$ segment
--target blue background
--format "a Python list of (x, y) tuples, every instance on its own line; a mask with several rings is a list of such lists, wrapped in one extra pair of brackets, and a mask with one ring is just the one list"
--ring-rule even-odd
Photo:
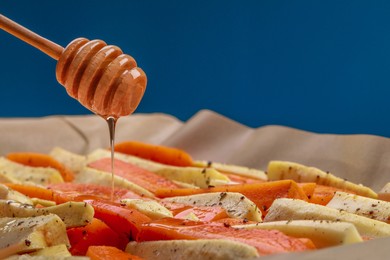
[[(161, 112), (171, 114), (185, 121), (201, 109), (211, 109), (244, 124), (254, 127), (271, 124), (284, 125), (321, 133), (363, 133), (390, 136), (390, 76), (390, 1), (308, 1), (168, 1), (121, 1), (117, 0), (103, 1), (44, 1), (0, 0), (0, 13), (63, 46), (75, 38), (103, 39), (108, 43), (121, 47), (124, 52), (133, 56), (148, 75), (148, 86), (144, 98), (136, 112)], [(55, 60), (0, 30), (0, 117), (44, 116), (58, 114), (90, 114), (76, 101), (68, 97), (64, 89), (55, 79)]]

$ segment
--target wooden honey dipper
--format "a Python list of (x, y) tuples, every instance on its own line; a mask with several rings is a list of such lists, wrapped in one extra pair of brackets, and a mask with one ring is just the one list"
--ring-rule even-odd
[(56, 77), (59, 83), (65, 87), (68, 94), (72, 97), (76, 99), (84, 106), (93, 112), (105, 118), (111, 117), (118, 118), (122, 116), (130, 115), (135, 110), (142, 98), (146, 88), (147, 79), (145, 73), (137, 65), (135, 60), (130, 56), (125, 54), (116, 46), (108, 45), (104, 42), (100, 40), (94, 40), (90, 41), (84, 38), (79, 38), (74, 40), (65, 48), (47, 39), (42, 37), (4, 16), (0, 14), (0, 28), (40, 50), (48, 55), (58, 61), (56, 68)]

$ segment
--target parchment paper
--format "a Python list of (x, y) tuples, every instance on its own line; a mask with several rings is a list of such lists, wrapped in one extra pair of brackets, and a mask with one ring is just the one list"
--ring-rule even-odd
[[(362, 183), (378, 191), (385, 183), (390, 182), (390, 140), (387, 138), (369, 135), (345, 135), (317, 134), (280, 126), (266, 126), (255, 129), (249, 128), (211, 111), (202, 110), (185, 123), (171, 116), (163, 114), (137, 114), (120, 119), (117, 124), (116, 141), (131, 140), (139, 140), (157, 144), (163, 144), (184, 149), (192, 155), (194, 159), (198, 159), (237, 164), (265, 170), (269, 160), (285, 160), (302, 163), (332, 172), (336, 175), (358, 183)], [(101, 118), (93, 115), (86, 116), (57, 116), (38, 118), (32, 118), (0, 119), (0, 155), (4, 155), (9, 152), (22, 151), (33, 151), (47, 153), (56, 145), (76, 153), (84, 154), (96, 148), (108, 147), (109, 143), (107, 123)], [(389, 251), (390, 238), (384, 238), (350, 246), (336, 247), (309, 253), (279, 255), (260, 258), (262, 259), (387, 259)]]

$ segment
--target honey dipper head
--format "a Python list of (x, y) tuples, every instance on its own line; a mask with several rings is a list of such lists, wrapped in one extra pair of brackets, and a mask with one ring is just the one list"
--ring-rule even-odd
[(117, 46), (108, 45), (104, 42), (100, 40), (94, 40), (90, 41), (84, 38), (78, 38), (71, 42), (64, 50), (58, 61), (56, 69), (56, 76), (59, 83), (65, 87), (68, 94), (79, 101), (85, 107), (97, 114), (105, 117), (112, 116), (118, 118), (122, 116), (130, 115), (135, 110), (142, 98), (146, 88), (147, 79), (145, 73), (137, 65), (135, 60), (131, 56), (124, 54)]

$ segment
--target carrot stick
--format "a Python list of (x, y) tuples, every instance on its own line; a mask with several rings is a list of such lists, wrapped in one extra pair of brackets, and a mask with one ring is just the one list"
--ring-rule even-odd
[(159, 202), (173, 213), (174, 218), (178, 218), (183, 219), (189, 214), (193, 214), (201, 221), (207, 222), (210, 221), (215, 221), (220, 219), (229, 218), (225, 209), (219, 206), (196, 206), (178, 203), (163, 201)]
[[(101, 185), (93, 184), (71, 183), (59, 183), (57, 184), (53, 184), (49, 185), (49, 188), (53, 189), (55, 192), (74, 197), (75, 198), (82, 195), (98, 195), (101, 199), (110, 200), (112, 191), (111, 187)], [(113, 199), (118, 202), (122, 199), (128, 198), (131, 199), (138, 199), (143, 197), (129, 190), (120, 188), (115, 188), (113, 195), (114, 195)]]
[(221, 207), (217, 206), (210, 207), (204, 206), (198, 206), (196, 207), (192, 207), (185, 209), (182, 211), (174, 215), (174, 218), (185, 219), (188, 215), (192, 213), (193, 214), (201, 221), (207, 222), (214, 221), (225, 218), (229, 217), (227, 214), (225, 209)]
[(300, 188), (302, 188), (302, 189), (308, 198), (309, 199), (313, 196), (315, 189), (317, 185), (316, 183), (297, 183)]
[(35, 186), (16, 184), (6, 184), (7, 186), (28, 196), (54, 201), (59, 204), (69, 201), (84, 201), (92, 205), (95, 211), (95, 217), (103, 221), (121, 237), (125, 237), (130, 239), (137, 234), (140, 225), (151, 220), (150, 218), (136, 210), (123, 207), (118, 203), (108, 201), (94, 195), (81, 195), (77, 193), (58, 192), (53, 190)]
[(145, 215), (134, 209), (130, 209), (122, 206), (118, 203), (111, 202), (107, 201), (100, 201), (92, 199), (85, 199), (84, 201), (88, 203), (94, 207), (95, 213), (95, 217), (103, 221), (111, 228), (122, 237), (122, 236), (130, 239), (134, 238), (137, 234), (139, 230), (141, 224), (151, 221), (151, 219)]
[(113, 259), (118, 260), (142, 260), (143, 258), (133, 255), (118, 249), (118, 248), (107, 246), (90, 246), (88, 249), (86, 256), (90, 257), (91, 260), (109, 260)]
[[(153, 193), (160, 188), (179, 188), (179, 186), (174, 183), (170, 180), (144, 169), (130, 163), (115, 159), (114, 160), (114, 174), (124, 178), (144, 188)], [(111, 158), (104, 158), (93, 162), (87, 165), (90, 167), (99, 170), (109, 172), (111, 171)]]
[(266, 182), (262, 180), (256, 179), (254, 179), (249, 177), (237, 175), (238, 174), (226, 173), (222, 172), (222, 174), (226, 175), (230, 180), (230, 181), (235, 182), (239, 184), (253, 183), (264, 182)]
[(124, 249), (128, 241), (122, 238), (109, 227), (102, 221), (98, 219), (94, 218), (90, 223), (83, 227), (71, 228), (67, 230), (67, 234), (71, 245), (70, 251), (72, 255), (84, 255), (87, 253), (88, 247), (93, 246), (98, 246), (103, 245), (116, 247)]
[(59, 204), (70, 201), (77, 201), (77, 197), (81, 195), (77, 193), (68, 193), (64, 192), (64, 193), (56, 191), (51, 189), (33, 185), (21, 184), (9, 183), (5, 183), (8, 187), (25, 195), (31, 198), (36, 198), (53, 201)]
[(246, 219), (239, 219), (233, 218), (227, 217), (229, 218), (224, 218), (216, 220), (213, 222), (221, 223), (225, 226), (243, 225), (248, 224), (254, 224), (259, 223), (255, 221), (251, 221)]
[(316, 204), (324, 205), (325, 206), (333, 197), (336, 191), (343, 191), (354, 194), (356, 193), (352, 191), (347, 191), (344, 189), (328, 186), (323, 185), (319, 185), (317, 184), (313, 194), (309, 200), (309, 202)]
[(65, 182), (69, 182), (73, 180), (74, 178), (74, 173), (69, 169), (55, 159), (49, 155), (39, 153), (27, 152), (19, 152), (17, 153), (9, 153), (6, 157), (10, 160), (27, 166), (38, 167), (50, 167), (55, 169), (59, 171)]
[(141, 231), (138, 233), (137, 241), (167, 240), (188, 239), (226, 239), (241, 242), (255, 247), (258, 251), (260, 255), (297, 251), (302, 251), (314, 249), (314, 245), (310, 239), (289, 237), (281, 232), (276, 230), (248, 229), (236, 229), (230, 226), (227, 226), (221, 223), (202, 223), (168, 218), (142, 225)]
[(190, 155), (184, 151), (179, 149), (165, 146), (148, 144), (146, 143), (134, 141), (125, 141), (127, 142), (122, 142), (115, 145), (115, 151), (118, 152), (139, 157), (161, 163), (170, 165), (179, 166), (190, 166), (194, 163)]
[(50, 189), (32, 185), (19, 184), (13, 183), (5, 183), (5, 185), (12, 189), (21, 193), (31, 198), (37, 198), (46, 200), (55, 201), (55, 193)]

